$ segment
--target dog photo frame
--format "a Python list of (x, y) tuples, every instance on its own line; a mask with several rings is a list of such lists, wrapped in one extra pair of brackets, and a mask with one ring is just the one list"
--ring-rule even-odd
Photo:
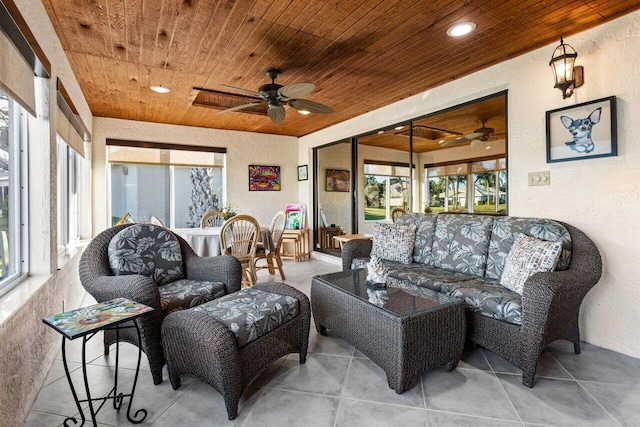
[(301, 181), (308, 180), (308, 165), (301, 165), (303, 166), (298, 166), (297, 172), (298, 174), (298, 181)]
[(616, 105), (616, 96), (609, 97), (557, 109), (546, 112), (546, 143), (547, 163), (613, 156), (617, 156)]

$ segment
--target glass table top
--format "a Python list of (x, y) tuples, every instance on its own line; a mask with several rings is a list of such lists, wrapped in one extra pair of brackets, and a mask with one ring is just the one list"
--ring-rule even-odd
[(388, 286), (383, 289), (366, 281), (367, 269), (356, 269), (321, 275), (314, 276), (314, 281), (318, 281), (351, 294), (358, 298), (401, 317), (407, 317), (442, 308), (447, 305), (460, 304), (460, 300), (429, 289), (416, 287), (411, 289)]

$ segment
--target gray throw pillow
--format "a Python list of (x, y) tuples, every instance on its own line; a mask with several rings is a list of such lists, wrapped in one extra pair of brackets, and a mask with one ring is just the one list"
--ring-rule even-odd
[(413, 225), (406, 226), (397, 224), (374, 223), (373, 245), (371, 255), (379, 258), (404, 264), (408, 264), (412, 263), (413, 257), (413, 251), (417, 227)]
[(178, 239), (166, 228), (149, 224), (136, 224), (122, 230), (113, 237), (108, 247), (109, 264), (115, 276), (140, 274), (151, 278), (159, 285), (166, 284), (183, 277), (182, 255)]

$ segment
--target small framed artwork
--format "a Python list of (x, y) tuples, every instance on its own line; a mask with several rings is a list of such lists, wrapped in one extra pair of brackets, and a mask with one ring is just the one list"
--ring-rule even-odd
[(308, 165), (301, 165), (303, 166), (298, 166), (298, 181), (303, 181), (308, 179)]
[(280, 191), (281, 188), (280, 183), (280, 166), (271, 166), (249, 165), (249, 191)]
[(617, 156), (616, 103), (616, 96), (604, 98), (546, 112), (546, 141), (547, 163), (613, 156)]
[(327, 169), (326, 172), (326, 188), (325, 188), (327, 192), (350, 192), (350, 171), (346, 170), (341, 170)]

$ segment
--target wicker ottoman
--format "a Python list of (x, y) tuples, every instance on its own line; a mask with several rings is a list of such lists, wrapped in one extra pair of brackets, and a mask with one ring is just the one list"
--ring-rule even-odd
[(237, 417), (238, 403), (244, 390), (264, 369), (277, 359), (290, 353), (300, 353), (300, 364), (305, 363), (310, 325), (310, 304), (306, 295), (283, 283), (260, 283), (250, 288), (239, 291), (190, 309), (173, 312), (164, 319), (162, 327), (162, 339), (170, 380), (174, 390), (180, 386), (180, 375), (187, 375), (203, 380), (220, 392), (224, 399), (229, 421)]

